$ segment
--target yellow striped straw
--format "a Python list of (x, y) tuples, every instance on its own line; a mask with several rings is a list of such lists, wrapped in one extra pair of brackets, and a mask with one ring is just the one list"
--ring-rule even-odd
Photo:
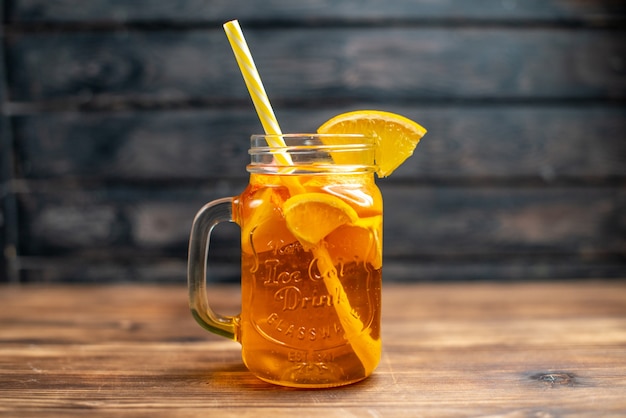
[[(268, 137), (268, 144), (273, 147), (284, 147), (285, 143), (281, 136), (282, 134), (248, 47), (237, 20), (226, 22), (223, 26), (232, 48), (255, 107), (264, 129)], [(335, 308), (349, 340), (356, 354), (366, 368), (370, 367), (372, 354), (378, 351), (376, 344), (380, 344), (380, 341), (375, 341), (368, 335), (361, 336), (361, 331), (364, 327), (359, 318), (352, 318), (352, 309), (348, 303), (335, 304)], [(324, 281), (328, 289), (332, 289), (342, 295), (346, 294), (336, 272), (329, 254), (324, 247), (316, 248), (314, 253), (318, 260), (318, 264), (326, 266), (325, 270), (334, 272), (334, 274), (324, 273)], [(305, 190), (296, 177), (287, 176), (284, 180), (292, 195), (304, 192)], [(281, 165), (292, 166), (292, 160), (289, 154), (281, 151), (274, 156)], [(284, 172), (288, 173), (291, 169), (287, 168)]]
[[(275, 136), (268, 137), (268, 142), (270, 146), (277, 147), (284, 147), (285, 143), (280, 136), (282, 133), (275, 115), (268, 98), (251, 54), (238, 21), (233, 20), (224, 24), (223, 26), (233, 51), (239, 67), (261, 123), (266, 134)], [(289, 154), (281, 152), (275, 155), (276, 158), (281, 165), (293, 165)]]

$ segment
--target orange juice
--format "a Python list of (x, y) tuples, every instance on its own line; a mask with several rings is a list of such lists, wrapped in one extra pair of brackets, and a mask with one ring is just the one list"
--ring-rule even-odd
[[(248, 368), (263, 380), (289, 386), (335, 386), (361, 380), (373, 372), (380, 357), (380, 326), (382, 210), (382, 198), (371, 173), (353, 174), (332, 174), (307, 175), (251, 174), (249, 187), (234, 201), (233, 219), (242, 227), (242, 305), (249, 308), (242, 311), (238, 337), (242, 345), (243, 360)], [(301, 243), (291, 231), (284, 215), (284, 204), (290, 197), (290, 190), (285, 184), (294, 179), (302, 186), (301, 196), (306, 203), (307, 193), (317, 196), (321, 193), (340, 199), (356, 211), (359, 219), (337, 227), (315, 244), (325, 249), (323, 255)], [(368, 354), (361, 359), (353, 346), (364, 338), (376, 342), (366, 347)], [(359, 328), (346, 330), (345, 314), (352, 316), (351, 326)], [(324, 228), (321, 224), (333, 221), (322, 217), (312, 228)], [(335, 275), (329, 279), (323, 276)]]
[[(381, 352), (380, 328), (382, 260), (382, 196), (374, 180), (375, 139), (361, 135), (345, 134), (326, 136), (315, 134), (282, 135), (283, 146), (277, 146), (264, 135), (252, 136), (251, 162), (247, 167), (250, 174), (249, 184), (240, 195), (216, 200), (204, 206), (194, 220), (190, 238), (188, 271), (190, 308), (198, 323), (208, 330), (241, 343), (243, 361), (251, 372), (263, 380), (285, 386), (319, 388), (343, 385), (358, 381), (370, 375), (379, 363)], [(222, 316), (212, 310), (207, 301), (206, 281), (210, 234), (216, 224), (228, 221), (236, 222), (241, 227), (241, 279), (242, 297), (241, 314), (232, 317)]]

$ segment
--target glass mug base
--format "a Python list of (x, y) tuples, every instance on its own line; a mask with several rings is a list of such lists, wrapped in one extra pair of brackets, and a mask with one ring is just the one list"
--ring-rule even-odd
[[(256, 368), (246, 360), (248, 353), (243, 352), (244, 363), (255, 376), (264, 381), (274, 384), (283, 386), (305, 388), (313, 388), (336, 387), (351, 384), (367, 378), (371, 373), (367, 373), (358, 359), (353, 356), (335, 357), (329, 362), (327, 358), (332, 357), (332, 353), (309, 352), (298, 350), (281, 350), (268, 353), (255, 353), (255, 358), (263, 358), (264, 363), (261, 368)], [(283, 358), (290, 358), (287, 362)]]
[(303, 372), (302, 369), (287, 369), (279, 379), (272, 376), (267, 376), (266, 371), (263, 375), (254, 373), (256, 377), (265, 382), (272, 384), (281, 386), (305, 389), (319, 389), (339, 387), (353, 384), (364, 380), (370, 375), (364, 375), (358, 378), (349, 379), (340, 377), (343, 373), (341, 371), (335, 372), (316, 369), (316, 366), (307, 366), (311, 368)]

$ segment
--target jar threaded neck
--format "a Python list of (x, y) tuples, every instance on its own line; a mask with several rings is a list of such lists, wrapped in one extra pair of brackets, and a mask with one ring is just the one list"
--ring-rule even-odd
[[(282, 135), (252, 135), (249, 153), (251, 160), (247, 168), (248, 172), (269, 174), (273, 173), (298, 175), (303, 174), (330, 173), (336, 174), (343, 173), (364, 173), (375, 172), (375, 139), (361, 134), (284, 134)], [(289, 161), (290, 165), (286, 165), (284, 161)], [(281, 146), (271, 145), (277, 143)]]

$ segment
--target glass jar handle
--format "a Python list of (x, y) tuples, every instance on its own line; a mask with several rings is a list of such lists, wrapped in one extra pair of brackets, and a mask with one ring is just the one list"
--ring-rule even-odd
[(198, 323), (206, 330), (233, 340), (237, 340), (237, 317), (220, 315), (212, 310), (208, 303), (206, 288), (206, 279), (209, 243), (212, 230), (218, 224), (222, 222), (233, 222), (232, 211), (233, 197), (226, 197), (208, 203), (198, 212), (193, 222), (190, 236), (187, 271), (189, 298), (189, 303), (192, 314)]

